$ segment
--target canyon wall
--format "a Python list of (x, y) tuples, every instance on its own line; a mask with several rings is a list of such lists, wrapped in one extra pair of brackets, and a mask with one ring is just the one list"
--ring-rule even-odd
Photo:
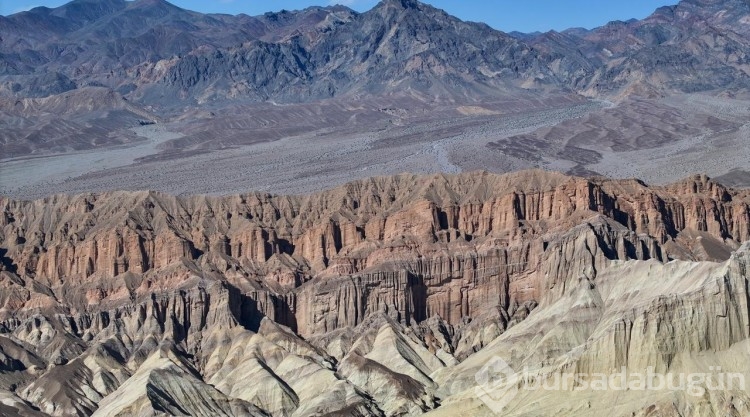
[[(26, 302), (15, 298), (5, 310), (15, 312), (44, 303), (82, 313), (105, 305), (114, 307), (151, 294), (155, 289), (179, 286), (189, 274), (175, 266), (185, 263), (222, 274), (244, 294), (256, 294), (263, 313), (307, 336), (358, 324), (370, 312), (384, 310), (406, 324), (438, 315), (453, 325), (494, 305), (506, 309), (531, 301), (540, 301), (547, 288), (607, 259), (691, 259), (724, 260), (741, 241), (750, 240), (749, 193), (729, 190), (703, 177), (695, 177), (667, 187), (649, 187), (637, 181), (589, 180), (536, 171), (501, 176), (479, 173), (451, 176), (375, 178), (307, 197), (281, 197), (259, 194), (225, 197), (177, 197), (151, 192), (116, 192), (96, 195), (58, 196), (31, 202), (0, 199), (3, 268), (44, 287), (44, 291), (31, 291)], [(590, 258), (577, 258), (581, 251), (559, 237), (561, 232), (583, 223), (588, 224)], [(53, 299), (66, 300), (61, 307)]]

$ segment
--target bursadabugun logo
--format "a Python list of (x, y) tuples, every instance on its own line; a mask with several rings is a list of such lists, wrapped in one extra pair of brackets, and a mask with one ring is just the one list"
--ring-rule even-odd
[(499, 413), (503, 411), (514, 397), (518, 394), (519, 377), (513, 369), (502, 359), (498, 357), (494, 357), (485, 364), (475, 376), (475, 379), (478, 385), (475, 388), (475, 392), (478, 398), (482, 401), (495, 413)]
[(500, 357), (493, 357), (475, 376), (477, 384), (475, 391), (477, 397), (495, 413), (501, 415), (508, 413), (507, 405), (522, 391), (564, 391), (569, 392), (592, 391), (666, 391), (675, 392), (680, 391), (697, 398), (703, 397), (708, 391), (735, 392), (746, 392), (747, 388), (744, 373), (728, 373), (719, 366), (709, 366), (704, 372), (682, 373), (677, 372), (659, 373), (651, 366), (642, 371), (631, 371), (625, 367), (606, 373), (579, 373), (557, 372), (543, 374), (526, 368), (521, 372), (516, 372)]

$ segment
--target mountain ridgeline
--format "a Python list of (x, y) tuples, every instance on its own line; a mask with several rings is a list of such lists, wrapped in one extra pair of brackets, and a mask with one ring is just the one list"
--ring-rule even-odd
[(87, 86), (105, 86), (135, 102), (169, 108), (229, 99), (288, 102), (317, 100), (337, 96), (357, 97), (402, 94), (424, 98), (475, 100), (483, 97), (549, 93), (580, 93), (587, 96), (656, 95), (672, 92), (692, 92), (722, 88), (745, 89), (750, 83), (749, 3), (741, 0), (685, 0), (674, 6), (661, 8), (645, 20), (610, 23), (594, 30), (574, 29), (565, 31), (512, 36), (480, 23), (464, 22), (436, 8), (415, 0), (385, 0), (363, 14), (342, 6), (313, 7), (298, 11), (283, 11), (259, 16), (202, 14), (181, 9), (162, 0), (76, 0), (57, 8), (40, 8), (0, 18), (0, 93), (20, 97), (43, 97)]

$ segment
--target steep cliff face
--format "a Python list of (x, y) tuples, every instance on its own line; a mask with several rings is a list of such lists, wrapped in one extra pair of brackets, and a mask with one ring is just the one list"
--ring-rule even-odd
[[(353, 409), (362, 414), (416, 414), (437, 406), (440, 384), (433, 374), (473, 355), (538, 310), (557, 305), (582, 285), (612, 271), (612, 261), (639, 260), (660, 264), (675, 259), (725, 261), (750, 235), (750, 192), (728, 189), (700, 175), (666, 187), (649, 187), (638, 181), (587, 180), (538, 170), (500, 176), (486, 173), (373, 178), (314, 195), (287, 197), (258, 194), (222, 197), (175, 197), (154, 192), (59, 195), (36, 201), (0, 200), (0, 286), (0, 326), (5, 368), (13, 372), (1, 388), (52, 415), (89, 415), (99, 408), (124, 415), (162, 407), (204, 407), (205, 414), (260, 413), (304, 415)], [(694, 346), (688, 330), (675, 344), (701, 350), (727, 347), (743, 338), (747, 305), (734, 301), (740, 281), (719, 288), (738, 312), (730, 327)], [(320, 396), (301, 379), (292, 384), (301, 368), (308, 377), (327, 381), (330, 397)], [(665, 322), (674, 320), (682, 302), (678, 298), (657, 308)], [(170, 388), (174, 377), (193, 389), (192, 394)], [(247, 388), (242, 380), (251, 376), (266, 381), (261, 387)], [(724, 326), (707, 315), (706, 327)], [(597, 367), (595, 358), (581, 363)]]
[[(242, 291), (266, 292), (290, 305), (286, 324), (307, 335), (360, 323), (368, 311), (391, 310), (404, 324), (438, 315), (454, 324), (480, 310), (487, 300), (507, 298), (507, 303), (537, 300), (542, 293), (536, 280), (543, 267), (548, 280), (565, 281), (572, 266), (565, 263), (581, 251), (561, 233), (583, 223), (592, 259), (574, 259), (583, 267), (600, 259), (699, 259), (722, 260), (743, 241), (750, 239), (748, 193), (727, 189), (701, 176), (668, 187), (649, 187), (636, 181), (589, 180), (533, 171), (505, 176), (477, 173), (454, 176), (375, 178), (307, 197), (279, 197), (258, 194), (220, 198), (199, 197), (181, 198), (150, 192), (68, 196), (61, 195), (34, 202), (2, 200), (3, 268), (45, 290), (31, 290), (37, 303), (58, 299), (73, 312), (84, 312), (92, 306), (117, 306), (152, 293), (155, 287), (171, 288), (181, 285), (186, 275), (175, 265), (213, 270)], [(331, 298), (338, 319), (321, 323), (312, 306), (320, 306), (319, 294), (330, 294), (332, 287), (338, 295)], [(5, 303), (15, 303), (14, 313), (26, 304), (11, 297)], [(491, 282), (504, 282), (503, 287), (490, 291)], [(284, 313), (278, 308), (263, 313), (272, 316)], [(517, 280), (531, 283), (521, 290)]]

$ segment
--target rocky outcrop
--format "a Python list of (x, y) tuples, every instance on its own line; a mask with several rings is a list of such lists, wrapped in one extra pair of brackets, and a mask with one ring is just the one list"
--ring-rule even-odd
[[(264, 196), (186, 201), (154, 193), (54, 197), (43, 204), (61, 207), (57, 218), (46, 219), (42, 203), (4, 202), (4, 236), (9, 250), (5, 256), (14, 269), (31, 272), (48, 286), (60, 286), (64, 277), (75, 277), (86, 281), (104, 276), (113, 277), (128, 273), (139, 275), (173, 264), (180, 259), (195, 259), (218, 253), (259, 274), (271, 274), (263, 264), (276, 264), (280, 270), (297, 268), (295, 278), (302, 281), (316, 275), (342, 275), (340, 271), (359, 272), (387, 260), (392, 263), (399, 252), (406, 255), (398, 260), (420, 275), (438, 276), (462, 260), (425, 259), (416, 263), (407, 240), (431, 250), (480, 247), (491, 238), (504, 239), (508, 245), (537, 223), (544, 233), (550, 222), (567, 222), (578, 213), (579, 218), (600, 213), (632, 232), (654, 236), (659, 246), (670, 242), (687, 229), (703, 232), (729, 243), (748, 239), (747, 204), (741, 196), (734, 202), (726, 189), (717, 185), (720, 195), (693, 198), (705, 178), (659, 190), (635, 183), (628, 185), (632, 194), (645, 193), (637, 199), (624, 195), (611, 197), (623, 183), (609, 182), (600, 183), (536, 173), (529, 175), (559, 182), (540, 192), (518, 192), (512, 188), (524, 186), (524, 178), (480, 176), (479, 187), (502, 178), (496, 194), (462, 203), (446, 196), (453, 191), (448, 179), (440, 177), (427, 180), (428, 186), (415, 184), (420, 179), (399, 177), (384, 181), (388, 196), (367, 196), (368, 189), (351, 191), (342, 189), (303, 200), (281, 199)], [(414, 185), (422, 191), (404, 199), (394, 195)], [(633, 244), (631, 257), (650, 257), (650, 251)], [(105, 217), (111, 227), (94, 224)], [(519, 248), (517, 258), (531, 249)], [(297, 287), (301, 282), (292, 281), (285, 286)], [(508, 264), (524, 259), (503, 259)], [(429, 194), (435, 194), (437, 201), (429, 201)]]
[[(243, 293), (270, 294), (274, 302), (257, 300), (271, 317), (280, 317), (304, 335), (358, 324), (369, 312), (385, 310), (406, 324), (439, 315), (453, 324), (480, 311), (488, 299), (505, 299), (505, 306), (539, 299), (541, 287), (535, 282), (544, 263), (546, 280), (566, 281), (567, 259), (581, 251), (560, 233), (582, 223), (593, 258), (572, 260), (581, 266), (600, 259), (719, 259), (750, 237), (748, 193), (730, 190), (700, 176), (666, 187), (649, 187), (637, 181), (588, 180), (534, 171), (504, 176), (483, 173), (427, 177), (402, 176), (368, 180), (309, 197), (275, 197), (260, 194), (221, 198), (179, 198), (152, 192), (65, 196), (61, 195), (34, 202), (2, 200), (3, 259), (9, 288), (18, 294), (3, 301), (16, 312), (27, 305), (56, 305), (55, 300), (65, 299), (64, 307), (82, 313), (94, 306), (117, 306), (152, 293), (156, 287), (179, 287), (190, 269), (211, 270), (224, 276)], [(314, 312), (323, 305), (322, 295), (333, 301), (332, 312)], [(491, 282), (502, 282), (501, 287), (491, 290)]]
[[(530, 317), (499, 337), (481, 351), (455, 367), (443, 371), (434, 378), (442, 386), (443, 406), (431, 415), (454, 415), (469, 412), (473, 415), (486, 416), (496, 415), (525, 416), (544, 410), (545, 415), (588, 416), (607, 414), (616, 416), (649, 415), (664, 416), (688, 413), (704, 416), (724, 415), (739, 416), (749, 413), (747, 389), (743, 383), (750, 376), (748, 288), (750, 245), (746, 243), (724, 263), (674, 261), (665, 264), (655, 261), (613, 261), (594, 278), (583, 277), (561, 297), (549, 304), (541, 305)], [(606, 384), (594, 389), (581, 388), (581, 384), (592, 384), (601, 375), (617, 378), (624, 374), (626, 385)], [(479, 378), (482, 369), (504, 371), (505, 381)], [(651, 382), (639, 389), (636, 381), (640, 378), (664, 378), (673, 388)], [(501, 359), (507, 368), (493, 368)], [(506, 381), (515, 381), (516, 386), (509, 386)], [(560, 381), (579, 381), (565, 385)]]
[[(437, 407), (447, 391), (437, 375), (490, 348), (509, 330), (574, 297), (584, 297), (596, 306), (582, 317), (585, 335), (595, 331), (605, 297), (585, 289), (585, 282), (598, 283), (603, 273), (613, 285), (628, 286), (616, 279), (616, 262), (636, 260), (659, 266), (672, 261), (725, 261), (750, 235), (750, 193), (726, 188), (701, 175), (666, 187), (650, 187), (636, 180), (581, 179), (538, 170), (506, 175), (482, 173), (374, 178), (313, 195), (289, 197), (258, 194), (222, 197), (176, 197), (154, 192), (59, 195), (36, 201), (0, 199), (1, 321), (2, 372), (15, 372), (2, 387), (48, 414), (134, 413), (169, 408), (174, 413), (197, 406), (206, 414), (267, 413), (274, 415), (308, 415), (353, 410), (361, 415), (414, 415)], [(729, 264), (734, 278), (707, 289), (704, 298), (666, 297), (647, 309), (664, 323), (675, 322), (674, 334), (664, 334), (656, 322), (636, 324), (639, 316), (628, 307), (607, 310), (631, 333), (634, 325), (652, 338), (637, 342), (646, 347), (669, 342), (680, 351), (727, 349), (747, 338), (747, 303), (739, 296), (746, 272), (736, 255)], [(628, 360), (616, 352), (617, 364), (669, 366), (675, 358), (646, 353)], [(591, 371), (612, 363), (581, 354), (577, 367)], [(677, 325), (694, 304), (709, 303), (705, 315)], [(541, 356), (593, 341), (567, 339), (565, 347), (538, 347)], [(618, 332), (592, 352), (622, 349)], [(180, 379), (190, 391), (176, 391), (173, 379)], [(242, 383), (250, 377), (265, 381), (250, 387)], [(721, 304), (710, 301), (721, 293)]]

